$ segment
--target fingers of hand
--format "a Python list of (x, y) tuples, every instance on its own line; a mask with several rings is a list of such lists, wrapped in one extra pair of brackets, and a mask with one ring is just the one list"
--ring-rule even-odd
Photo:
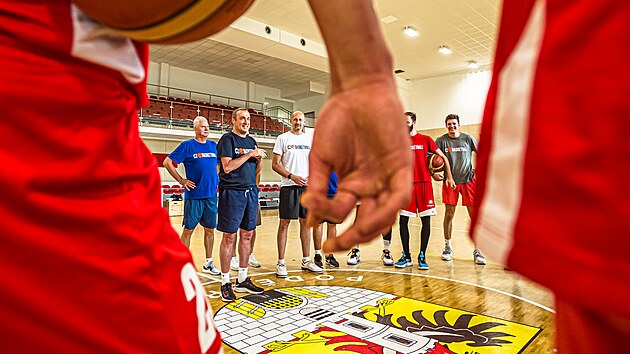
[(317, 226), (323, 219), (336, 223), (341, 223), (356, 205), (356, 197), (352, 194), (340, 192), (332, 199), (327, 198), (326, 193), (316, 193), (310, 190), (310, 184), (309, 189), (302, 197), (301, 202), (308, 211), (307, 220), (307, 226)]

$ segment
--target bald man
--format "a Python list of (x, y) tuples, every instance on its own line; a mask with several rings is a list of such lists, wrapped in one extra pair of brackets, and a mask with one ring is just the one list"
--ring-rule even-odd
[[(310, 246), (311, 230), (306, 224), (306, 209), (300, 204), (300, 199), (306, 188), (309, 172), (309, 156), (312, 143), (312, 135), (303, 132), (305, 118), (303, 112), (297, 111), (291, 115), (291, 130), (282, 134), (278, 137), (273, 150), (272, 169), (282, 177), (280, 193), (279, 208), (280, 221), (277, 236), (278, 258), (276, 273), (277, 277), (284, 277), (288, 275), (284, 258), (286, 248), (288, 228), (291, 221), (298, 219), (300, 224), (300, 237), (303, 255), (301, 269), (318, 273), (323, 271), (322, 255), (321, 250), (316, 250), (315, 262), (310, 260)], [(314, 245), (321, 245), (321, 235), (317, 234), (320, 239)]]

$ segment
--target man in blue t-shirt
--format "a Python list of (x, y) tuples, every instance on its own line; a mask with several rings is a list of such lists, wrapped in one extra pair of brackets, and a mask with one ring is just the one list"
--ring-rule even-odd
[[(218, 183), (217, 164), (217, 145), (214, 141), (208, 140), (209, 132), (209, 125), (206, 118), (199, 116), (193, 122), (195, 138), (183, 142), (165, 159), (163, 164), (171, 176), (185, 188), (183, 228), (181, 239), (186, 246), (190, 248), (190, 240), (195, 227), (200, 223), (204, 229), (204, 241), (206, 252), (206, 259), (202, 271), (214, 275), (221, 274), (213, 262), (212, 256), (217, 214), (217, 187)], [(177, 170), (175, 164), (184, 163), (186, 177), (181, 177)]]
[(222, 273), (221, 297), (224, 302), (231, 302), (236, 300), (230, 281), (229, 277), (230, 263), (238, 230), (241, 229), (238, 247), (239, 261), (238, 277), (234, 291), (255, 294), (261, 294), (263, 289), (254, 285), (247, 275), (247, 267), (250, 254), (253, 231), (256, 227), (256, 217), (258, 209), (258, 189), (256, 181), (256, 174), (262, 169), (262, 159), (266, 157), (266, 151), (258, 148), (255, 140), (248, 135), (250, 126), (250, 115), (246, 108), (236, 108), (232, 114), (233, 130), (223, 135), (218, 144), (218, 154), (220, 159), (219, 188), (218, 230), (223, 232), (223, 237), (220, 245), (221, 275)]

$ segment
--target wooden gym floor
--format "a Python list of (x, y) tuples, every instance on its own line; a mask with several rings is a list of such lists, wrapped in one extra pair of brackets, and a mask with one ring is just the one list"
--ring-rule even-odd
[[(263, 267), (248, 269), (252, 280), (267, 290), (264, 297), (237, 293), (238, 301), (229, 306), (219, 299), (220, 277), (200, 273), (205, 258), (202, 227), (196, 227), (191, 243), (191, 251), (202, 282), (205, 287), (224, 341), (224, 352), (331, 353), (374, 352), (362, 350), (371, 345), (383, 346), (383, 352), (420, 352), (417, 336), (408, 333), (419, 331), (454, 353), (553, 353), (553, 299), (550, 292), (489, 260), (486, 266), (475, 265), (472, 259), (473, 246), (467, 235), (470, 220), (464, 207), (457, 207), (453, 228), (453, 260), (448, 262), (440, 260), (443, 243), (442, 221), (445, 206), (438, 204), (438, 215), (431, 219), (432, 230), (427, 255), (430, 270), (417, 270), (420, 218), (413, 218), (409, 221), (413, 266), (402, 269), (384, 266), (381, 261), (382, 242), (380, 238), (361, 246), (361, 262), (355, 266), (346, 265), (347, 253), (334, 254), (341, 265), (337, 270), (326, 267), (323, 274), (313, 274), (300, 269), (301, 252), (297, 220), (290, 223), (286, 257), (289, 278), (281, 279), (274, 276), (277, 259), (276, 239), (278, 220), (277, 209), (263, 210), (262, 226), (258, 228), (254, 254)], [(399, 258), (402, 250), (398, 228), (394, 225), (391, 250), (395, 261)], [(215, 263), (219, 268), (218, 248), (222, 234), (216, 231), (213, 256)], [(172, 224), (177, 232), (181, 232), (181, 217), (171, 217)], [(337, 230), (343, 231), (354, 218), (352, 214)], [(353, 324), (355, 331), (339, 329), (342, 323)], [(331, 340), (344, 334), (350, 335), (337, 342)], [(313, 313), (328, 313), (317, 318)], [(231, 271), (231, 277), (235, 278), (237, 272)], [(275, 299), (270, 308), (269, 299)]]

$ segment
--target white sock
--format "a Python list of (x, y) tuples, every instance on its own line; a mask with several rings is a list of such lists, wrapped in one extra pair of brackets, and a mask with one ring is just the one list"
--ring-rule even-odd
[(238, 282), (241, 283), (245, 281), (247, 277), (247, 268), (239, 268), (238, 273)]
[(389, 250), (390, 248), (391, 242), (392, 241), (383, 239), (383, 243), (384, 249)]
[(220, 275), (222, 275), (221, 279), (222, 281), (222, 285), (229, 283), (230, 283), (230, 277), (229, 273), (223, 273)]
[(238, 262), (238, 260), (236, 256), (234, 256), (233, 258), (232, 256), (231, 262)]
[(252, 252), (249, 257), (249, 259), (255, 258), (254, 257), (253, 253)]
[(278, 262), (278, 264), (283, 265), (285, 265), (285, 260), (283, 259), (279, 259)]
[(306, 263), (310, 262), (310, 256), (308, 257), (303, 257), (302, 259), (302, 263)]
[(446, 241), (445, 239), (445, 246), (451, 247), (451, 239), (447, 239)]
[(322, 256), (320, 255), (322, 255), (322, 251), (320, 250), (315, 250), (315, 254), (318, 255)]

